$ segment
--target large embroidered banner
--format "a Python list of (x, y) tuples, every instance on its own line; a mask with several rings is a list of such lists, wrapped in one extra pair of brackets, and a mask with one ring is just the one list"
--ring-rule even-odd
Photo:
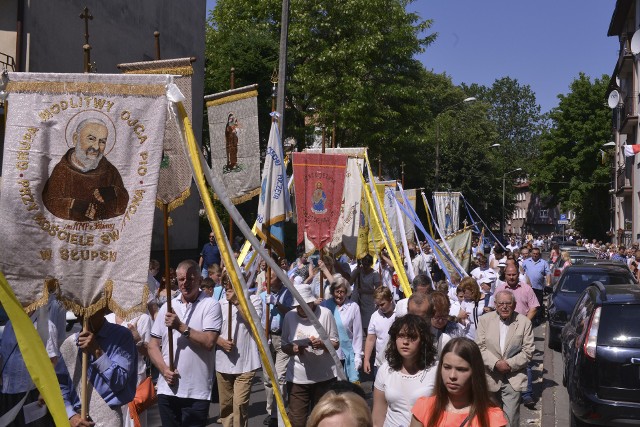
[(245, 202), (260, 193), (260, 162), (257, 101), (257, 85), (252, 85), (212, 95), (205, 96), (209, 125), (212, 171), (215, 178), (224, 183), (229, 197), (234, 204)]
[(146, 309), (149, 250), (167, 107), (166, 90), (172, 79), (166, 75), (32, 74), (9, 73), (8, 102), (2, 185), (0, 196), (0, 224), (3, 242), (0, 246), (0, 267), (21, 302), (34, 308), (47, 302), (49, 284), (58, 283), (58, 298), (78, 314), (87, 315), (106, 303), (118, 315), (129, 316), (133, 311)]
[(434, 192), (433, 195), (435, 209), (437, 216), (438, 227), (439, 227), (444, 236), (457, 232), (459, 228), (459, 202), (461, 193), (457, 192)]
[[(446, 237), (445, 240), (459, 264), (460, 264), (465, 271), (469, 271), (470, 266), (471, 248), (471, 242), (472, 232), (470, 226)], [(436, 248), (443, 260), (446, 268), (450, 273), (457, 272), (457, 269), (445, 258), (442, 248)], [(440, 240), (436, 241), (441, 244)]]
[[(354, 148), (327, 148), (325, 153), (332, 154), (340, 154), (349, 156), (347, 163), (347, 170), (345, 177), (340, 215), (331, 240), (324, 248), (334, 255), (341, 253), (345, 253), (352, 258), (356, 256), (362, 191), (362, 187), (360, 175), (363, 169), (365, 148), (352, 147)], [(313, 252), (315, 249), (312, 243), (307, 239), (305, 239), (305, 253)], [(313, 153), (319, 153), (321, 149), (307, 149), (306, 152)]]
[[(156, 204), (161, 208), (165, 203), (169, 212), (182, 205), (189, 196), (192, 179), (192, 171), (180, 135), (180, 131), (174, 118), (167, 116), (165, 129), (162, 160), (156, 197)], [(192, 79), (193, 71), (192, 62), (196, 58), (178, 58), (171, 59), (120, 64), (117, 67), (126, 74), (172, 74), (174, 83), (185, 97), (183, 104), (190, 121), (192, 121)]]
[(294, 181), (296, 208), (298, 215), (298, 244), (302, 243), (306, 236), (316, 249), (321, 250), (331, 239), (340, 215), (347, 162), (348, 157), (344, 155), (300, 153), (293, 153), (293, 161)]

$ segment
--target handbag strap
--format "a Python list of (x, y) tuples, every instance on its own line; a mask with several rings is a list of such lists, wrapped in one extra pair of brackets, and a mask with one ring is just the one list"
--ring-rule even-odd
[(460, 425), (460, 427), (463, 427), (469, 422), (471, 414), (468, 414), (466, 418), (464, 419)]

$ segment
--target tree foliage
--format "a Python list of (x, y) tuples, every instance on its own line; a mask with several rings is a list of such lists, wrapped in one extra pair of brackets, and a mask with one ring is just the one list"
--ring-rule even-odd
[(500, 150), (505, 159), (509, 159), (507, 167), (512, 169), (520, 167), (527, 173), (531, 173), (530, 169), (531, 161), (537, 158), (540, 152), (540, 136), (545, 128), (545, 121), (534, 93), (529, 85), (521, 85), (516, 78), (504, 77), (495, 80), (491, 87), (487, 87), (475, 84), (469, 86), (463, 85), (463, 89), (468, 93), (490, 104), (487, 113), (491, 121), (495, 124), (497, 134), (494, 143), (500, 144)]
[[(413, 132), (420, 124), (417, 120), (422, 111), (422, 99), (418, 96), (423, 68), (414, 56), (419, 53), (434, 39), (435, 35), (425, 35), (431, 23), (407, 11), (408, 0), (292, 0), (290, 6), (285, 136), (295, 136), (300, 142), (310, 135), (310, 125), (324, 124), (330, 127), (335, 119), (338, 131), (336, 140), (343, 146), (363, 146), (376, 147), (380, 142), (392, 144), (418, 132)], [(227, 89), (229, 69), (234, 66), (238, 83), (246, 84), (260, 82), (261, 106), (270, 106), (269, 76), (277, 69), (280, 23), (280, 2), (271, 0), (219, 0), (209, 19), (207, 35), (206, 91), (213, 92)], [(268, 130), (260, 130), (264, 141)]]
[(570, 85), (570, 92), (565, 95), (559, 95), (559, 106), (552, 110), (549, 115), (552, 125), (551, 129), (542, 136), (541, 155), (536, 167), (537, 174), (532, 178), (532, 185), (537, 192), (550, 197), (550, 204), (560, 203), (563, 208), (573, 210), (576, 214), (575, 228), (588, 236), (596, 238), (605, 238), (609, 223), (608, 204), (608, 194), (610, 175), (610, 166), (603, 165), (598, 161), (599, 151), (604, 143), (610, 139), (610, 111), (604, 103), (607, 86), (609, 79), (606, 75), (592, 80), (582, 72)]

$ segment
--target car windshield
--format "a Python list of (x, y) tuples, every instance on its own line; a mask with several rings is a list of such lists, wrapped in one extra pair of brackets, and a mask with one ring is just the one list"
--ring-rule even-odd
[(567, 272), (561, 284), (560, 291), (568, 293), (580, 293), (585, 290), (587, 286), (596, 281), (600, 281), (604, 285), (621, 284), (632, 283), (633, 280), (631, 275), (623, 272), (603, 271), (594, 271), (592, 272)]

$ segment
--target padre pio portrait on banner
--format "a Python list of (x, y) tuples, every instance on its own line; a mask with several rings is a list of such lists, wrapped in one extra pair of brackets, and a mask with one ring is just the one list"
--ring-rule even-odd
[(44, 207), (55, 216), (62, 219), (78, 221), (92, 221), (108, 219), (124, 214), (129, 200), (129, 195), (118, 170), (106, 157), (105, 149), (114, 147), (115, 135), (110, 135), (108, 123), (111, 124), (113, 134), (115, 130), (110, 122), (94, 114), (75, 120), (76, 124), (68, 123), (67, 134), (71, 134), (72, 147), (64, 154), (53, 170), (44, 187), (42, 194)]

